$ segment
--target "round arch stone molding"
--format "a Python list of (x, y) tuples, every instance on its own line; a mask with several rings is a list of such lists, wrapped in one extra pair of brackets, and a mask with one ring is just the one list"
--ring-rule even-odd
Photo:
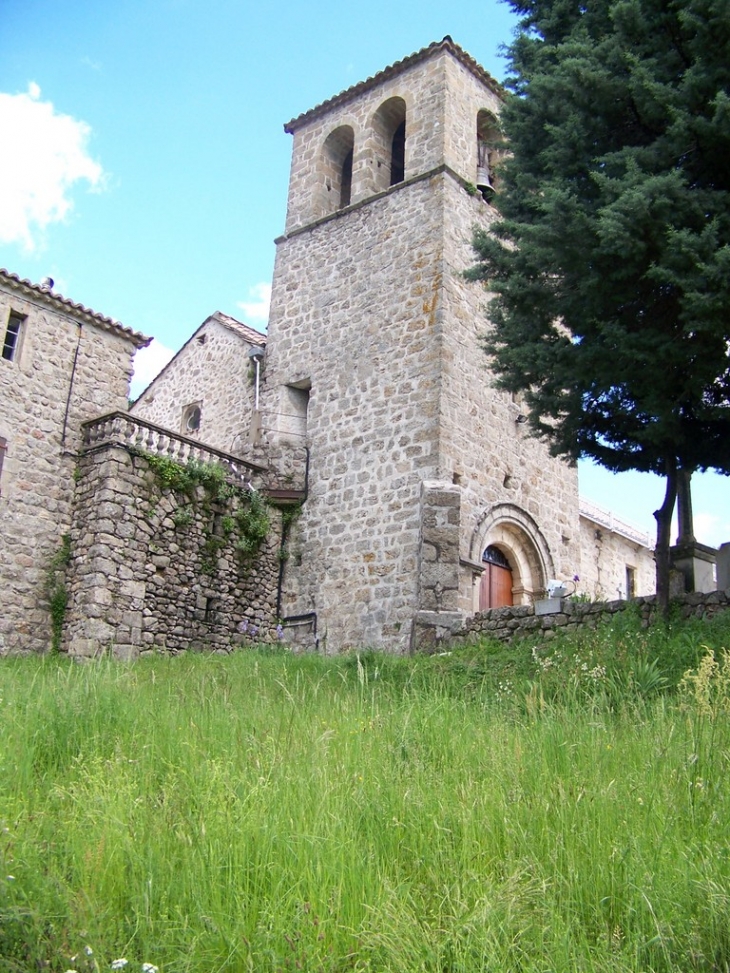
[(513, 572), (513, 593), (516, 604), (529, 604), (544, 593), (547, 579), (555, 574), (553, 559), (546, 540), (533, 518), (520, 507), (509, 503), (501, 503), (484, 510), (478, 519), (471, 536), (469, 556), (472, 563), (480, 563), (483, 551), (489, 546), (498, 547), (507, 557)]

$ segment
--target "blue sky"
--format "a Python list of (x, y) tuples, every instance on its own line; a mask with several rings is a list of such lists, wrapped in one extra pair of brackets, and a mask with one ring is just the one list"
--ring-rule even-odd
[[(4, 144), (0, 159), (0, 266), (36, 282), (50, 275), (61, 293), (157, 339), (140, 366), (137, 386), (212, 312), (219, 309), (263, 331), (274, 257), (274, 240), (283, 230), (291, 145), (282, 123), (448, 33), (500, 81), (505, 74), (499, 46), (509, 42), (515, 19), (506, 3), (375, 0), (359, 4), (315, 0), (307, 3), (233, 0), (0, 0), (0, 123)], [(643, 474), (614, 475), (581, 463), (581, 492), (588, 498), (654, 534), (653, 511), (662, 501), (663, 481)], [(730, 541), (730, 479), (707, 473), (694, 479), (695, 532), (704, 543)]]

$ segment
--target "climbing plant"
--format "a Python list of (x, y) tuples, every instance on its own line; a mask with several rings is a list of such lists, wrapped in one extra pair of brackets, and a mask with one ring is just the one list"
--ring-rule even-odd
[[(257, 491), (236, 486), (229, 481), (227, 471), (223, 465), (192, 460), (184, 465), (168, 458), (140, 452), (145, 458), (161, 490), (169, 490), (187, 496), (189, 502), (180, 508), (172, 517), (176, 527), (184, 528), (193, 522), (193, 507), (198, 503), (209, 512), (214, 504), (234, 502), (233, 512), (222, 517), (220, 522), (221, 534), (209, 529), (204, 532), (202, 570), (208, 574), (214, 574), (218, 555), (235, 532), (234, 548), (242, 562), (250, 562), (258, 552), (269, 531), (270, 521), (266, 499)], [(198, 487), (203, 488), (203, 498), (198, 496)]]
[(51, 558), (48, 567), (45, 584), (45, 593), (51, 618), (51, 651), (55, 653), (60, 651), (63, 628), (68, 601), (68, 590), (65, 583), (64, 571), (71, 558), (70, 535), (64, 534), (61, 541), (61, 546)]
[(267, 505), (261, 494), (255, 491), (248, 491), (239, 496), (239, 503), (234, 516), (235, 523), (238, 530), (238, 538), (235, 544), (236, 551), (245, 559), (250, 559), (255, 556), (268, 533), (270, 522)]

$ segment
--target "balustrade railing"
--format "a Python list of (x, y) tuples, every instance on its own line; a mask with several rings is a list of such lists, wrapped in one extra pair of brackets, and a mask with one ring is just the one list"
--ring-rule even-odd
[(580, 498), (579, 505), (580, 513), (596, 523), (633, 541), (649, 548), (653, 548), (653, 542), (650, 533), (641, 531), (638, 527), (629, 523), (590, 501)]
[(82, 426), (83, 434), (82, 451), (88, 452), (110, 445), (116, 445), (135, 451), (164, 457), (183, 466), (192, 461), (221, 465), (226, 469), (231, 479), (243, 485), (250, 481), (251, 475), (262, 472), (265, 468), (242, 460), (231, 455), (140, 419), (132, 414), (121, 412), (114, 412), (86, 422)]

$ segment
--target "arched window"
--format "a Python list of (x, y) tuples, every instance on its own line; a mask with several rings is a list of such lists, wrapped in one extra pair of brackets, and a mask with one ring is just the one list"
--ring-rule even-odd
[(181, 429), (182, 435), (193, 437), (199, 435), (202, 416), (202, 401), (198, 401), (189, 404), (184, 407), (182, 415)]
[(374, 177), (375, 183), (373, 187), (374, 191), (381, 191), (404, 181), (406, 173), (406, 103), (402, 98), (395, 96), (383, 103), (374, 115), (372, 125), (372, 143), (375, 166)]
[(332, 131), (324, 142), (322, 157), (322, 178), (320, 200), (320, 215), (326, 215), (349, 205), (351, 201), (352, 177), (354, 149), (354, 130), (347, 124)]
[(500, 144), (501, 135), (498, 120), (490, 111), (480, 110), (477, 116), (477, 167), (476, 184), (483, 197), (489, 201), (496, 188), (494, 170), (498, 158), (498, 151), (496, 147)]

